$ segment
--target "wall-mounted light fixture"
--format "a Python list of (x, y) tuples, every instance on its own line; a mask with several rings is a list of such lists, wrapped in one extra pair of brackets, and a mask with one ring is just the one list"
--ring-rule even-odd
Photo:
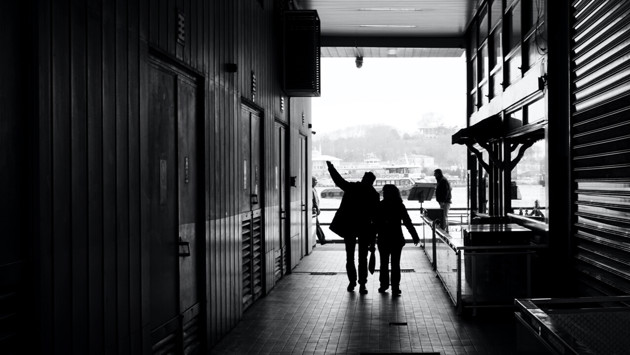
[(361, 68), (363, 64), (363, 57), (361, 56), (356, 56), (355, 63), (357, 68)]

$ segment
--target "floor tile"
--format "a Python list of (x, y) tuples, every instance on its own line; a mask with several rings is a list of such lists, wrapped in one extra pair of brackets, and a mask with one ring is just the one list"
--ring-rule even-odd
[(303, 258), (299, 265), (288, 275), (283, 278), (267, 296), (259, 300), (246, 311), (241, 322), (211, 350), (211, 354), (340, 354), (438, 352), (442, 354), (515, 354), (515, 322), (511, 315), (465, 317), (458, 315), (450, 299), (432, 269), (423, 250), (418, 247), (407, 245), (403, 250), (400, 268), (411, 270), (402, 274), (400, 287), (403, 292), (402, 297), (391, 297), (391, 290), (384, 294), (377, 293), (379, 270), (368, 277), (368, 295), (345, 291), (348, 282), (345, 270), (345, 253), (343, 244), (318, 245), (311, 254)]

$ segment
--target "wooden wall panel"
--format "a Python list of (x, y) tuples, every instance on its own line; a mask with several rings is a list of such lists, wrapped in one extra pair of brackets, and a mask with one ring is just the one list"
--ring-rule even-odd
[[(150, 314), (148, 293), (150, 289), (149, 264), (148, 206), (151, 198), (143, 187), (147, 184), (148, 129), (151, 117), (147, 115), (148, 57), (156, 53), (203, 78), (205, 182), (205, 302), (207, 343), (212, 346), (242, 318), (241, 227), (237, 200), (240, 184), (239, 138), (238, 123), (241, 104), (250, 100), (261, 111), (263, 136), (262, 167), (266, 293), (274, 288), (274, 256), (280, 246), (278, 202), (275, 177), (276, 142), (274, 134), (274, 119), (287, 123), (289, 161), (284, 162), (289, 176), (297, 176), (301, 134), (310, 139), (310, 131), (303, 122), (302, 113), (310, 123), (310, 102), (306, 99), (285, 100), (281, 110), (280, 61), (280, 41), (278, 13), (282, 1), (124, 0), (109, 1), (97, 0), (38, 1), (37, 84), (37, 128), (25, 135), (37, 145), (32, 176), (38, 192), (31, 215), (38, 227), (32, 247), (35, 260), (36, 305), (39, 352), (102, 354), (106, 353), (135, 354), (149, 352)], [(292, 221), (289, 235), (296, 235), (306, 227), (299, 225), (301, 210), (299, 189), (287, 184), (291, 210), (286, 213)], [(185, 42), (177, 42), (177, 12), (184, 14)], [(293, 247), (294, 261), (304, 256), (304, 247)], [(238, 65), (235, 73), (224, 70), (227, 62)], [(252, 71), (256, 78), (255, 94), (252, 88)]]
[(141, 349), (141, 264), (139, 188), (140, 174), (139, 133), (140, 92), (139, 29), (140, 10), (138, 1), (105, 2), (93, 0), (86, 2), (80, 1), (42, 2), (39, 11), (40, 42), (38, 47), (39, 65), (38, 140), (40, 144), (38, 156), (39, 211), (32, 212), (41, 227), (34, 246), (41, 257), (37, 261), (38, 289), (34, 292), (40, 295), (38, 348), (43, 352), (74, 353), (138, 353)]

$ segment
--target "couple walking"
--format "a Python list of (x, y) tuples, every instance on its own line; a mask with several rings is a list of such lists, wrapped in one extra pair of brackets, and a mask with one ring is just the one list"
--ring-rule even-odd
[[(415, 244), (419, 243), (419, 238), (404, 205), (398, 188), (394, 185), (384, 185), (382, 202), (373, 186), (376, 176), (370, 172), (366, 172), (360, 182), (348, 182), (340, 175), (331, 162), (327, 161), (328, 171), (335, 184), (344, 191), (342, 201), (330, 225), (330, 230), (344, 238), (346, 253), (346, 266), (349, 282), (347, 289), (351, 293), (359, 282), (360, 294), (368, 294), (366, 287), (368, 272), (368, 252), (374, 250), (377, 243), (380, 256), (380, 283), (379, 292), (384, 293), (390, 286), (389, 267), (391, 256), (391, 279), (392, 295), (397, 296), (401, 295), (400, 284), (400, 258), (405, 241), (401, 227), (401, 220), (411, 235)], [(358, 276), (355, 265), (354, 256), (358, 238)]]

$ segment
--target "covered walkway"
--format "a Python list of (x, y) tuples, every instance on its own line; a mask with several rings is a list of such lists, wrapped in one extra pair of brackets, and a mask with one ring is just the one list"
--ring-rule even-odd
[(279, 282), (269, 295), (257, 302), (244, 313), (242, 321), (211, 350), (211, 354), (346, 354), (391, 353), (488, 354), (511, 354), (516, 352), (516, 337), (515, 322), (510, 311), (492, 315), (482, 313), (474, 317), (459, 316), (421, 248), (408, 244), (403, 250), (401, 265), (403, 271), (401, 283), (402, 297), (392, 297), (390, 293), (378, 294), (378, 270), (368, 278), (368, 295), (360, 295), (357, 290), (352, 293), (346, 292), (347, 280), (345, 272), (344, 247), (340, 244), (327, 244), (323, 246), (318, 245), (311, 254), (305, 257), (292, 273)]

